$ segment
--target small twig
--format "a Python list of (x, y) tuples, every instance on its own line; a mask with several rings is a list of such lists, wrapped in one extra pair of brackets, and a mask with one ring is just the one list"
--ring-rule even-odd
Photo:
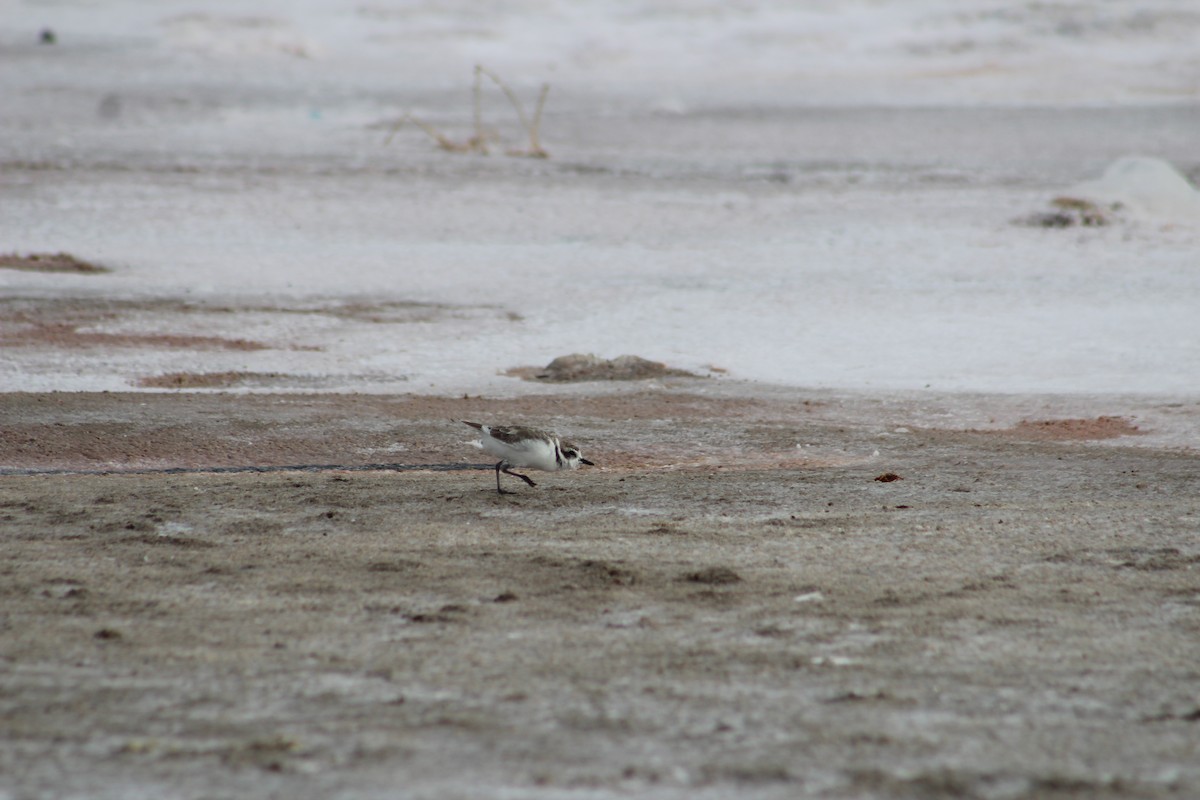
[(547, 83), (542, 85), (535, 110), (532, 124), (528, 131), (530, 140), (530, 154), (545, 158), (549, 155), (542, 147), (539, 140), (539, 131), (546, 100), (551, 86)]
[(410, 117), (411, 121), (437, 142), (442, 149), (452, 152), (467, 152), (471, 150), (473, 140), (469, 140), (465, 143), (459, 143), (452, 140), (440, 131), (432, 126), (414, 117)]
[(543, 83), (538, 96), (532, 121), (528, 116), (523, 106), (513, 90), (496, 74), (482, 65), (476, 65), (473, 92), (473, 112), (474, 134), (464, 142), (456, 142), (434, 127), (409, 113), (405, 115), (392, 126), (384, 142), (387, 146), (407, 122), (411, 122), (435, 141), (440, 148), (449, 152), (473, 152), (488, 154), (488, 140), (497, 140), (499, 136), (485, 128), (482, 119), (482, 79), (485, 75), (503, 91), (517, 114), (519, 121), (529, 140), (529, 148), (525, 150), (514, 149), (507, 151), (509, 155), (546, 159), (549, 155), (540, 142), (539, 133), (550, 85)]
[(405, 114), (393, 125), (384, 141), (385, 146), (390, 144), (394, 137), (410, 118), (409, 114)]
[(473, 95), (473, 104), (474, 126), (475, 132), (474, 139), (481, 144), (481, 152), (486, 153), (486, 149), (484, 133), (482, 121), (482, 84), (481, 67), (476, 65), (474, 80)]
[(530, 147), (528, 151), (509, 151), (513, 154), (544, 158), (549, 154), (542, 148), (538, 140), (538, 133), (544, 108), (545, 101), (549, 90), (549, 84), (543, 84), (539, 96), (534, 118), (532, 123), (526, 114), (523, 106), (513, 90), (496, 74), (482, 65), (476, 65), (477, 80), (480, 73), (490, 78), (504, 93), (517, 114), (521, 125), (524, 129), (530, 141)]
[(403, 127), (405, 123), (410, 122), (419, 128), (437, 143), (439, 147), (450, 152), (469, 152), (475, 150), (486, 152), (486, 147), (482, 138), (478, 136), (474, 137), (463, 143), (455, 142), (435, 127), (410, 114), (405, 114), (392, 128), (384, 142), (385, 145), (389, 144), (399, 130)]

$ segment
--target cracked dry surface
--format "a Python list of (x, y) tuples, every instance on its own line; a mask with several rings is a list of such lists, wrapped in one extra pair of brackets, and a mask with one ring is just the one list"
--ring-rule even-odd
[(692, 390), (488, 399), (387, 396), (160, 394), (0, 395), (0, 465), (9, 468), (113, 468), (267, 463), (468, 463), (481, 460), (459, 418), (553, 424), (576, 439), (601, 467), (538, 477), (539, 486), (498, 497), (491, 471), (0, 476), (0, 664), (0, 773), (18, 795), (320, 797), (567, 796), (728, 797), (1191, 797), (1200, 792), (1200, 708), (1195, 691), (1200, 674), (1200, 460), (1193, 449), (1152, 447), (1131, 415), (1076, 413), (993, 426), (922, 427), (925, 418), (830, 396), (706, 395), (702, 381)]

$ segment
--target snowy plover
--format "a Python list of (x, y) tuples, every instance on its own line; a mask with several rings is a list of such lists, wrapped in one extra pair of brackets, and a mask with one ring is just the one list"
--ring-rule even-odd
[(512, 493), (500, 488), (500, 472), (522, 479), (530, 486), (537, 486), (529, 477), (511, 471), (510, 467), (523, 467), (552, 472), (565, 469), (576, 469), (581, 465), (595, 465), (590, 461), (583, 458), (577, 446), (561, 440), (556, 435), (532, 428), (520, 426), (491, 426), (465, 421), (462, 422), (482, 432), (480, 443), (483, 449), (501, 459), (495, 467), (498, 494)]

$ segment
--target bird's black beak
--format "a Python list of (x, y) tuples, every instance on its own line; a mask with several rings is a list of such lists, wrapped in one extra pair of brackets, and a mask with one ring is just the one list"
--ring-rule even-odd
[(592, 462), (586, 459), (581, 457), (580, 459), (580, 463), (586, 465), (590, 466), (594, 466), (596, 465)]

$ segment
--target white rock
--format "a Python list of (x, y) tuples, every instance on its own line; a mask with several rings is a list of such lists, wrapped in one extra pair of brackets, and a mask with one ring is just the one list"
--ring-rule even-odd
[(1078, 184), (1066, 192), (1066, 196), (1090, 201), (1101, 206), (1119, 205), (1122, 212), (1134, 217), (1167, 221), (1188, 221), (1200, 223), (1200, 194), (1182, 174), (1166, 161), (1150, 157), (1131, 156), (1121, 158), (1111, 164), (1100, 179)]

